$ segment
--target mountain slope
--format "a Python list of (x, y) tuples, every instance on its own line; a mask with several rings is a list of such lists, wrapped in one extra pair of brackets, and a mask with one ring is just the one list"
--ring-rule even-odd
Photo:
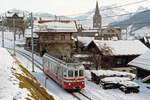
[(125, 29), (130, 26), (130, 32), (133, 32), (140, 29), (144, 27), (150, 27), (150, 20), (149, 22), (150, 18), (150, 10), (146, 9), (145, 11), (145, 9), (140, 12), (139, 13), (140, 10), (139, 8), (138, 13), (133, 14), (131, 17), (125, 20), (113, 22), (108, 25), (113, 26), (119, 26), (123, 29)]

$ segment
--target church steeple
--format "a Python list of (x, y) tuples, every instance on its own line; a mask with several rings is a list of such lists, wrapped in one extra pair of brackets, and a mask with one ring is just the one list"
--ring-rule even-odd
[(99, 11), (98, 1), (96, 1), (96, 7), (95, 14), (100, 14)]
[(101, 29), (101, 17), (98, 4), (98, 1), (96, 1), (96, 6), (95, 13), (93, 17), (93, 28), (96, 28)]

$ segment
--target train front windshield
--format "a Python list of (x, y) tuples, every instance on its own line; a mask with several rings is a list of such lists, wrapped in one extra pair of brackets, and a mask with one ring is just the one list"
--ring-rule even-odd
[(83, 77), (84, 75), (83, 69), (79, 69), (81, 70), (68, 70), (68, 77), (71, 78)]

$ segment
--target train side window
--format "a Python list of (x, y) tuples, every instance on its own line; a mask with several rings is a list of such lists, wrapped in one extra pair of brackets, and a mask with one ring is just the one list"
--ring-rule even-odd
[(79, 76), (83, 76), (84, 75), (83, 70), (79, 70)]
[(73, 71), (72, 70), (68, 70), (68, 77), (73, 77)]
[(67, 70), (65, 68), (63, 73), (64, 75), (64, 77), (67, 77)]
[(51, 71), (51, 62), (49, 62), (49, 68)]
[(79, 71), (75, 70), (75, 77), (78, 77), (78, 72)]

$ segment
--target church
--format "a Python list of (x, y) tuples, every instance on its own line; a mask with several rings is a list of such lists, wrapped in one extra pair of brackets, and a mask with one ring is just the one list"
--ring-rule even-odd
[(96, 3), (95, 15), (94, 13), (93, 20), (93, 29), (95, 29), (99, 30), (99, 32), (98, 36), (95, 36), (95, 39), (100, 40), (114, 40), (112, 39), (120, 40), (121, 38), (121, 29), (117, 27), (118, 28), (114, 27), (110, 27), (104, 28), (102, 26), (102, 17), (99, 10), (98, 0)]
[(97, 0), (96, 4), (96, 8), (95, 13), (93, 17), (93, 28), (101, 29), (102, 25), (102, 21), (100, 20), (102, 20), (99, 9), (98, 2)]

